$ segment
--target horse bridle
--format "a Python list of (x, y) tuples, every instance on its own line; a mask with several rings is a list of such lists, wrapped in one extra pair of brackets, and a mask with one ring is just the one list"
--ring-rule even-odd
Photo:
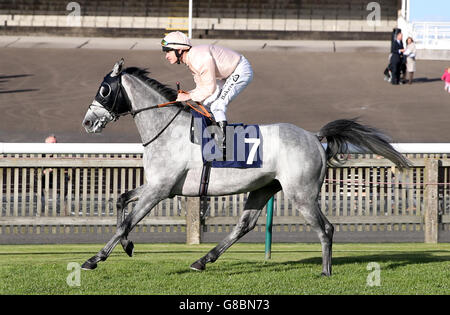
[[(131, 103), (126, 93), (123, 88), (121, 81), (122, 77), (121, 73), (116, 76), (118, 76), (117, 90), (114, 96), (113, 102), (111, 106), (107, 106), (101, 100), (97, 102), (106, 110), (107, 110), (113, 121), (117, 121), (121, 116), (132, 115), (134, 119), (134, 117), (138, 114), (144, 111), (155, 109), (168, 106), (179, 106), (179, 109), (176, 113), (169, 121), (153, 138), (148, 141), (143, 143), (144, 148), (153, 142), (168, 128), (183, 109), (187, 108), (188, 105), (180, 106), (183, 103), (175, 101), (154, 105), (136, 110), (132, 110)], [(117, 103), (120, 93), (124, 94), (128, 110), (124, 112), (119, 112)], [(107, 121), (102, 118), (97, 116), (94, 111), (91, 110), (97, 119), (97, 120), (101, 122), (101, 128), (105, 127)], [(99, 93), (103, 98), (106, 98), (101, 95), (101, 87), (103, 86), (103, 82), (96, 96), (96, 101)], [(110, 87), (110, 94), (113, 89), (109, 83), (105, 83)], [(92, 105), (99, 106), (95, 104), (90, 104), (89, 109)]]

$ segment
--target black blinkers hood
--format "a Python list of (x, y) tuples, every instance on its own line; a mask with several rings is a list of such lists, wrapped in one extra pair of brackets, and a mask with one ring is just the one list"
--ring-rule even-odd
[(109, 111), (115, 114), (122, 114), (130, 111), (131, 109), (130, 102), (125, 92), (121, 83), (121, 79), (122, 73), (119, 74), (113, 77), (111, 75), (112, 71), (104, 77), (103, 81), (100, 86), (94, 99)]

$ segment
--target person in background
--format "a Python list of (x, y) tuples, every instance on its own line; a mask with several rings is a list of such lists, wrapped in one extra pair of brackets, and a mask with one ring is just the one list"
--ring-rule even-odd
[(403, 52), (405, 51), (402, 40), (403, 36), (401, 32), (400, 32), (396, 35), (396, 39), (393, 43), (391, 51), (392, 54), (391, 59), (392, 78), (392, 82), (390, 82), (394, 85), (398, 85), (400, 82), (401, 68), (403, 60)]
[(57, 143), (57, 141), (56, 137), (52, 134), (53, 135), (49, 135), (45, 140), (45, 143)]
[[(57, 140), (55, 135), (51, 134), (52, 135), (47, 136), (45, 140), (45, 143), (57, 143)], [(53, 170), (52, 168), (45, 168), (43, 171), (43, 175), (48, 174), (46, 173), (50, 174), (51, 177)], [(45, 156), (46, 158), (53, 157), (53, 154), (46, 154)], [(52, 183), (52, 181), (49, 182)]]
[(450, 67), (446, 69), (442, 77), (440, 78), (445, 82), (445, 86), (444, 89), (449, 93), (450, 93)]
[(416, 55), (416, 47), (414, 41), (412, 37), (408, 37), (406, 41), (407, 47), (406, 45), (406, 49), (403, 54), (406, 56), (406, 65), (408, 77), (407, 76), (408, 84), (412, 84), (414, 73), (416, 70), (416, 59), (415, 61)]
[[(58, 169), (49, 168), (45, 168), (42, 175), (43, 179), (41, 180), (45, 183), (48, 180), (48, 189), (57, 189), (57, 208), (56, 210), (58, 214), (64, 212), (64, 215), (69, 215), (71, 210), (64, 207), (62, 210), (60, 207), (61, 203), (60, 199), (63, 198), (66, 200), (69, 188), (71, 189), (68, 184), (69, 180), (69, 175), (67, 169), (63, 170), (64, 174), (64, 182), (62, 183), (57, 173), (55, 173)], [(43, 189), (41, 198), (42, 206), (42, 211), (44, 211), (45, 207), (50, 207), (50, 204), (45, 204), (51, 202), (53, 194), (51, 193), (48, 194), (50, 200), (46, 200)], [(58, 143), (56, 136), (53, 134), (51, 134), (45, 138), (45, 143), (53, 144), (54, 143)], [(44, 158), (57, 158), (57, 153), (56, 155), (50, 154), (46, 154)], [(53, 176), (57, 176), (57, 187), (53, 187)], [(60, 194), (62, 184), (66, 188), (64, 191), (64, 195)]]
[[(54, 172), (53, 168), (44, 168), (42, 171), (42, 176), (41, 180), (44, 184), (49, 190), (53, 189), (53, 174)], [(44, 214), (46, 207), (47, 209), (51, 206), (49, 204), (52, 197), (52, 194), (49, 192), (45, 193), (45, 189), (41, 189), (41, 210)], [(46, 137), (44, 142), (47, 144), (48, 143), (52, 144), (53, 143), (57, 143), (57, 140), (55, 135), (52, 134)], [(52, 158), (54, 154), (45, 154), (44, 157), (47, 158)]]

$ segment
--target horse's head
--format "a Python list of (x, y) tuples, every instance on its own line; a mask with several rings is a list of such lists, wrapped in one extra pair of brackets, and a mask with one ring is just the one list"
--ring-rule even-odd
[(129, 112), (130, 108), (129, 101), (125, 91), (121, 83), (122, 71), (122, 67), (124, 62), (123, 58), (115, 64), (113, 70), (108, 74), (104, 78), (91, 105), (90, 105), (82, 123), (87, 132), (92, 133), (97, 133), (101, 132), (108, 122), (117, 120), (120, 115)]

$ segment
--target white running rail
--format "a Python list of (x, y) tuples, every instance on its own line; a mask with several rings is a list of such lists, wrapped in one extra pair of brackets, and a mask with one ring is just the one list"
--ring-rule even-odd
[[(0, 154), (85, 154), (143, 154), (143, 146), (139, 143), (10, 143), (0, 142)], [(443, 154), (450, 153), (450, 143), (392, 143), (393, 147), (401, 153), (406, 154)], [(356, 153), (359, 151), (349, 146), (351, 151)]]

